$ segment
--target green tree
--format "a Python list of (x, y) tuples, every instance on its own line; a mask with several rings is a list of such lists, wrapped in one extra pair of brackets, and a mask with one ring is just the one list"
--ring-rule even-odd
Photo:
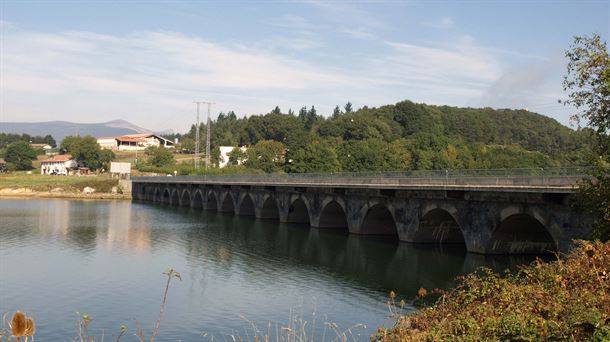
[(583, 119), (593, 128), (600, 141), (599, 148), (605, 154), (610, 150), (610, 59), (606, 43), (602, 41), (599, 35), (595, 34), (591, 37), (584, 36), (580, 37), (575, 37), (573, 45), (566, 51), (565, 55), (568, 60), (567, 71), (563, 84), (565, 91), (569, 92), (568, 99), (563, 103), (575, 106), (578, 111), (571, 117), (578, 122)]
[(332, 116), (332, 118), (336, 119), (337, 118), (341, 115), (341, 111), (338, 105), (334, 108)]
[(146, 149), (145, 153), (148, 157), (147, 161), (149, 165), (157, 167), (163, 167), (170, 166), (175, 164), (175, 160), (172, 152), (166, 148), (162, 147), (157, 147), (151, 146)]
[(99, 155), (99, 164), (100, 168), (106, 170), (110, 170), (110, 164), (115, 157), (115, 155), (111, 150), (105, 149), (101, 149)]
[(407, 140), (401, 139), (387, 144), (382, 152), (383, 156), (384, 164), (383, 169), (386, 171), (401, 171), (408, 170), (412, 169), (412, 156), (409, 150)]
[(280, 110), (279, 106), (277, 106), (270, 112), (273, 114), (281, 114), (281, 110)]
[(597, 162), (598, 166), (592, 174), (593, 179), (585, 180), (581, 183), (574, 203), (591, 214), (594, 220), (593, 227), (593, 237), (605, 241), (610, 240), (610, 170), (609, 166), (610, 154), (610, 60), (606, 43), (602, 41), (598, 34), (591, 37), (575, 37), (574, 44), (566, 51), (565, 55), (568, 60), (567, 73), (563, 84), (569, 98), (565, 103), (572, 105), (579, 111), (572, 116), (577, 121), (582, 119), (586, 120), (588, 125), (593, 129), (598, 141), (597, 149), (601, 155)]
[(35, 150), (30, 146), (28, 142), (22, 141), (17, 141), (7, 146), (5, 154), (5, 158), (6, 162), (11, 164), (17, 170), (28, 170), (32, 169), (32, 160), (37, 159), (37, 154)]
[(308, 132), (312, 128), (317, 119), (317, 112), (314, 106), (312, 106), (310, 110), (307, 112), (306, 117), (304, 123), (304, 127)]
[(298, 118), (303, 122), (305, 122), (307, 118), (307, 114), (308, 112), (306, 107), (302, 107), (299, 111)]
[(345, 113), (348, 114), (352, 112), (353, 110), (351, 102), (348, 101), (344, 107)]
[(320, 143), (314, 143), (289, 154), (289, 163), (287, 167), (287, 172), (302, 173), (309, 173), (324, 172), (329, 173), (341, 171), (341, 168), (336, 151), (332, 148)]
[(115, 157), (113, 152), (108, 150), (102, 150), (98, 143), (96, 138), (89, 136), (82, 137), (78, 136), (68, 136), (62, 141), (60, 149), (62, 153), (69, 153), (77, 162), (80, 165), (88, 167), (93, 170), (101, 169), (103, 168), (107, 170), (110, 162)]
[(238, 147), (234, 147), (232, 151), (228, 153), (228, 155), (229, 159), (228, 164), (234, 166), (242, 164), (247, 157), (247, 155), (245, 151)]
[(268, 173), (276, 172), (282, 170), (284, 163), (285, 148), (283, 144), (279, 142), (271, 140), (262, 140), (247, 150), (247, 159), (244, 163), (245, 166), (249, 168), (258, 169)]
[(341, 165), (343, 170), (351, 172), (376, 171), (380, 171), (384, 170), (384, 154), (379, 152), (384, 151), (386, 143), (379, 139), (365, 139), (367, 140), (353, 141), (347, 141), (341, 145), (338, 152)]

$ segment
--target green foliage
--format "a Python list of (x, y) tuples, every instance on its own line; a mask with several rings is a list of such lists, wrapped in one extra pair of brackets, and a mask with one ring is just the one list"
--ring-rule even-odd
[(24, 133), (20, 135), (19, 134), (5, 133), (0, 133), (0, 148), (5, 148), (10, 144), (19, 141), (23, 141), (29, 143), (33, 143), (40, 144), (42, 143), (50, 145), (52, 147), (56, 147), (56, 142), (54, 138), (50, 135), (43, 136), (31, 136)]
[(147, 164), (156, 167), (166, 167), (175, 164), (175, 160), (172, 152), (164, 147), (156, 147), (153, 146), (146, 148), (145, 153), (147, 156)]
[(476, 156), (476, 168), (490, 169), (507, 168), (544, 168), (558, 165), (554, 165), (549, 157), (540, 152), (536, 152), (528, 151), (517, 145), (488, 145), (484, 146), (479, 146)]
[(228, 155), (229, 158), (228, 165), (231, 165), (235, 166), (239, 165), (244, 162), (244, 161), (247, 157), (247, 156), (246, 152), (242, 151), (242, 149), (238, 147), (235, 147)]
[(579, 191), (577, 191), (572, 201), (572, 205), (583, 210), (588, 213), (594, 218), (593, 227), (592, 238), (606, 241), (610, 241), (610, 168), (608, 164), (603, 163), (594, 170), (591, 178), (583, 180), (579, 185)]
[[(447, 293), (441, 291), (441, 296), (432, 307), (422, 309), (412, 315), (399, 317), (394, 329), (380, 329), (373, 339), (387, 341), (479, 341), (483, 340), (502, 341), (607, 341), (610, 337), (610, 243), (599, 243), (579, 242), (579, 246), (562, 260), (546, 263), (539, 260), (515, 274), (507, 273), (502, 277), (487, 269), (462, 277), (458, 286)], [(427, 290), (420, 289), (418, 295), (425, 298)]]
[(85, 166), (93, 170), (102, 169), (108, 170), (110, 163), (114, 158), (115, 156), (113, 152), (109, 150), (104, 150), (97, 144), (97, 139), (91, 136), (86, 136), (82, 137), (78, 136), (66, 136), (61, 144), (60, 149), (61, 153), (70, 153), (80, 166)]
[(24, 141), (16, 141), (7, 146), (5, 154), (5, 161), (10, 164), (8, 169), (23, 170), (28, 170), (32, 169), (32, 160), (37, 159), (37, 154), (35, 150), (31, 148), (28, 142)]
[(247, 150), (247, 159), (244, 163), (245, 166), (249, 168), (258, 169), (268, 173), (277, 172), (283, 169), (284, 162), (285, 148), (283, 144), (279, 142), (271, 140), (262, 140)]
[(610, 240), (610, 174), (608, 166), (610, 162), (610, 59), (606, 43), (602, 41), (599, 35), (575, 37), (573, 45), (566, 51), (565, 55), (568, 60), (567, 73), (563, 84), (569, 98), (565, 103), (572, 105), (579, 111), (572, 116), (577, 121), (584, 119), (591, 128), (591, 133), (597, 137), (597, 144), (593, 146), (599, 154), (598, 167), (592, 174), (592, 179), (587, 179), (582, 182), (576, 195), (576, 205), (591, 214), (593, 221), (593, 236), (605, 241)]
[(306, 145), (305, 147), (289, 153), (288, 158), (290, 161), (286, 168), (288, 172), (301, 173), (331, 173), (341, 171), (341, 168), (336, 151), (332, 148), (320, 143)]
[[(306, 167), (300, 162), (314, 157), (316, 148), (308, 149), (309, 145), (321, 144), (333, 150), (343, 171), (372, 171), (422, 169), (502, 168), (533, 168), (555, 166), (585, 166), (592, 153), (592, 144), (589, 137), (590, 129), (572, 130), (547, 117), (523, 110), (496, 110), (489, 108), (463, 108), (417, 104), (410, 101), (403, 101), (394, 105), (354, 110), (349, 102), (342, 112), (338, 105), (329, 119), (319, 116), (314, 106), (303, 106), (296, 114), (282, 114), (278, 106), (268, 114), (239, 118), (232, 112), (220, 113), (216, 121), (212, 121), (211, 140), (212, 149), (221, 146), (254, 146), (261, 141), (270, 140), (283, 144), (287, 151), (287, 160), (293, 161), (272, 169), (282, 168), (289, 172), (304, 172), (308, 170), (337, 169), (322, 164), (312, 167)], [(195, 125), (190, 131), (181, 137), (181, 145), (188, 151), (194, 151)], [(200, 150), (205, 150), (206, 124), (200, 124), (202, 134)], [(250, 169), (256, 163), (251, 160)]]
[(577, 121), (584, 119), (589, 126), (593, 129), (600, 142), (599, 146), (601, 152), (610, 153), (610, 58), (606, 43), (602, 41), (599, 35), (575, 37), (573, 45), (566, 51), (565, 55), (568, 60), (567, 71), (563, 84), (569, 98), (565, 103), (575, 107), (580, 111), (572, 116)]
[(384, 155), (380, 152), (385, 148), (385, 143), (379, 139), (369, 139), (365, 140), (344, 142), (339, 148), (339, 159), (344, 171), (352, 172), (373, 171), (382, 171), (384, 168)]
[(344, 107), (345, 113), (350, 113), (354, 110), (353, 109), (351, 102), (348, 101)]

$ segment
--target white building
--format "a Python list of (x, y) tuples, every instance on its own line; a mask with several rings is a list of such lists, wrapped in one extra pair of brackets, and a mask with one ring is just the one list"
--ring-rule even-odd
[[(233, 150), (236, 147), (230, 146), (221, 146), (219, 147), (220, 151), (219, 163), (218, 168), (222, 168), (228, 165), (229, 161), (229, 155)], [(243, 146), (238, 148), (244, 153), (247, 151), (247, 147)], [(241, 165), (245, 160), (246, 159), (242, 160), (238, 160), (238, 165)]]
[(114, 137), (103, 137), (97, 138), (97, 142), (102, 148), (120, 151), (129, 151), (144, 150), (149, 147), (157, 147), (174, 148), (174, 142), (152, 133), (144, 133), (142, 134), (132, 134)]
[(41, 175), (69, 175), (73, 170), (77, 169), (77, 162), (69, 155), (54, 155), (52, 159), (45, 160), (41, 162)]

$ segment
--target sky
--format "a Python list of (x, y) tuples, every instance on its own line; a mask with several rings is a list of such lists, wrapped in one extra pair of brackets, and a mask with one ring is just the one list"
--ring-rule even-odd
[(566, 126), (573, 110), (556, 102), (566, 96), (561, 86), (567, 64), (564, 55), (576, 35), (600, 34), (606, 42), (610, 34), (610, 0), (588, 1), (318, 1), (27, 1), (1, 0), (0, 8), (0, 122), (30, 122), (60, 120), (89, 123), (123, 119), (151, 130), (185, 132), (195, 120), (195, 101), (212, 101), (212, 119), (220, 112), (235, 111), (238, 116), (268, 113), (277, 105), (285, 112), (315, 105), (319, 114), (329, 115), (337, 104), (342, 108), (349, 100), (356, 109), (364, 106), (375, 107), (405, 100), (438, 105), (503, 108), (525, 108), (554, 118)]

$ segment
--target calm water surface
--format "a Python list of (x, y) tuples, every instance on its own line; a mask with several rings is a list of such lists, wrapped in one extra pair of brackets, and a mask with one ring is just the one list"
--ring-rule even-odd
[(99, 342), (103, 334), (108, 342), (119, 332), (121, 324), (127, 325), (129, 330), (120, 341), (137, 341), (133, 333), (138, 321), (147, 334), (151, 332), (157, 317), (165, 283), (162, 273), (169, 265), (181, 272), (182, 280), (172, 283), (158, 341), (187, 341), (230, 340), (232, 335), (253, 341), (253, 326), (275, 338), (277, 329), (287, 325), (290, 318), (305, 321), (308, 336), (318, 340), (325, 334), (327, 341), (335, 338), (325, 322), (336, 323), (342, 331), (360, 323), (352, 331), (357, 340), (367, 340), (379, 325), (391, 326), (386, 305), (388, 291), (393, 290), (406, 298), (414, 298), (419, 288), (449, 288), (456, 276), (484, 265), (500, 270), (529, 260), (518, 258), (494, 258), (468, 254), (461, 248), (442, 249), (433, 246), (408, 244), (382, 239), (355, 236), (301, 226), (155, 205), (120, 201), (0, 200), (0, 315), (20, 309), (35, 317), (38, 326), (37, 341), (71, 341), (77, 334), (78, 313), (88, 313), (93, 319), (90, 330)]

